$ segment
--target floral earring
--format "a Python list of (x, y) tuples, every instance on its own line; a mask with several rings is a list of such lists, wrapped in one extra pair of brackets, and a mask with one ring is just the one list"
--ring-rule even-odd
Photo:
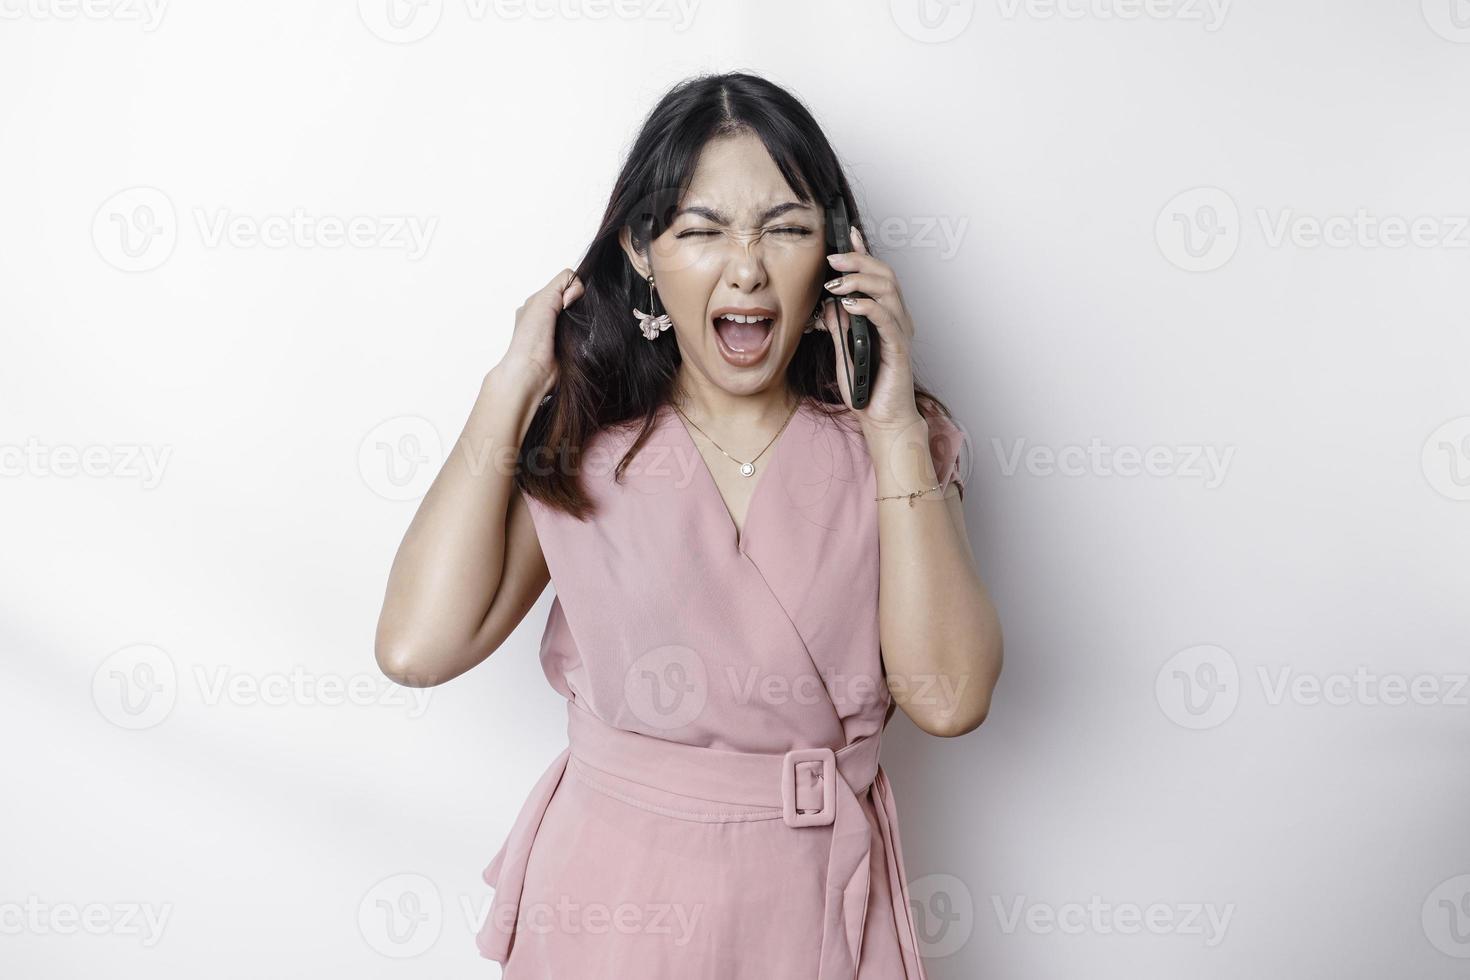
[(672, 324), (671, 317), (660, 308), (659, 302), (656, 296), (653, 276), (649, 275), (647, 279), (649, 286), (649, 305), (652, 312), (645, 313), (635, 307), (633, 311), (638, 319), (641, 332), (647, 340), (652, 341), (656, 339), (660, 333), (667, 330)]

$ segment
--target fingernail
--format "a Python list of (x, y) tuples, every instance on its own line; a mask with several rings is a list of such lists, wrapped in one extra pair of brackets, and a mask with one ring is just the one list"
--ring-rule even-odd
[(855, 299), (851, 297), (842, 297), (842, 302), (844, 306), (850, 307), (854, 305)]
[(838, 277), (824, 284), (824, 288), (828, 290), (835, 290), (843, 281), (843, 277)]

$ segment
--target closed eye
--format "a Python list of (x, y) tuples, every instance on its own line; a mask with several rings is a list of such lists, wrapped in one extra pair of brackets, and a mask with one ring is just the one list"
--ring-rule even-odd
[[(798, 236), (809, 236), (814, 233), (809, 229), (797, 226), (787, 226), (771, 230), (776, 233), (794, 234)], [(693, 236), (704, 237), (721, 234), (719, 231), (704, 229), (687, 230), (675, 236), (679, 239)]]

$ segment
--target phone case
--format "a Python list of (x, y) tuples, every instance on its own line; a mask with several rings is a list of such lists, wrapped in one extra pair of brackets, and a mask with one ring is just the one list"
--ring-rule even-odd
[[(849, 313), (848, 343), (839, 345), (848, 377), (852, 408), (861, 409), (868, 405), (872, 383), (878, 364), (878, 340), (874, 328), (865, 316)], [(844, 198), (839, 191), (830, 199), (826, 207), (827, 255), (854, 251), (850, 236), (850, 225)], [(829, 265), (827, 280), (835, 278), (843, 274)], [(843, 295), (859, 298), (867, 298), (861, 292), (850, 292)], [(829, 291), (828, 295), (838, 298)]]

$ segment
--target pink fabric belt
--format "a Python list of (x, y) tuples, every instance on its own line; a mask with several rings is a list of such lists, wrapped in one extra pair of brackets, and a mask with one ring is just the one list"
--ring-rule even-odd
[(510, 952), (532, 842), (552, 796), (569, 762), (598, 790), (598, 773), (610, 774), (677, 797), (693, 797), (700, 808), (682, 813), (673, 799), (668, 807), (641, 805), (687, 819), (722, 821), (781, 819), (794, 832), (825, 826), (832, 828), (818, 980), (852, 980), (856, 977), (867, 909), (871, 869), (872, 833), (858, 798), (871, 787), (884, 848), (889, 890), (896, 908), (898, 936), (908, 980), (925, 980), (910, 905), (892, 789), (878, 762), (880, 737), (866, 736), (836, 751), (826, 747), (800, 748), (782, 753), (744, 753), (687, 745), (610, 726), (569, 699), (567, 703), (569, 744), (538, 781), (506, 840), (482, 876), (496, 892), (477, 940), (481, 954), (504, 964)]

